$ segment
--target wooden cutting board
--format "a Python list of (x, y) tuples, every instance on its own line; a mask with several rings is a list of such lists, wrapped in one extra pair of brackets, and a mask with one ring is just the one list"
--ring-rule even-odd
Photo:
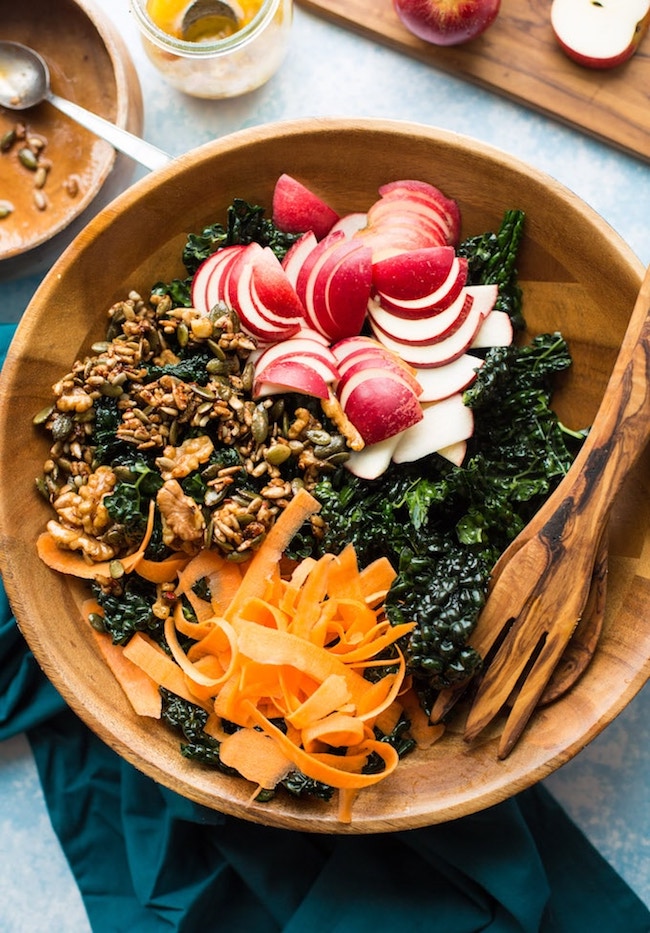
[(484, 35), (462, 46), (443, 48), (420, 41), (401, 24), (390, 0), (297, 0), (303, 7), (370, 38), (412, 55), (435, 67), (466, 79), (579, 129), (605, 142), (650, 162), (650, 33), (646, 34), (634, 56), (625, 64), (609, 70), (587, 69), (571, 61), (558, 47), (550, 28), (550, 0), (503, 0), (497, 20)]

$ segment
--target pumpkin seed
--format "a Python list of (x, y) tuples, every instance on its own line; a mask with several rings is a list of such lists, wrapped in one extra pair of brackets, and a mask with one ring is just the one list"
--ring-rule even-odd
[(320, 429), (312, 429), (305, 432), (305, 438), (315, 446), (324, 447), (330, 444), (332, 439), (330, 434), (324, 430)]
[(265, 407), (258, 405), (255, 409), (252, 416), (251, 430), (253, 438), (257, 444), (263, 443), (268, 436), (269, 428), (269, 422), (268, 413)]
[(13, 203), (7, 200), (0, 200), (0, 219), (4, 219), (9, 216), (15, 210)]
[(0, 151), (5, 152), (9, 151), (13, 145), (17, 138), (17, 136), (15, 128), (11, 128), (3, 134), (0, 138)]
[(276, 444), (265, 451), (264, 457), (267, 462), (273, 466), (278, 466), (285, 462), (291, 455), (291, 449), (286, 444)]
[(21, 164), (30, 171), (35, 171), (38, 167), (38, 160), (31, 148), (24, 146), (18, 152), (18, 158)]
[(40, 410), (33, 418), (31, 422), (35, 425), (40, 425), (45, 423), (53, 412), (54, 410), (54, 405), (49, 405)]
[(111, 560), (109, 564), (109, 569), (110, 575), (112, 579), (119, 579), (123, 577), (125, 573), (125, 568), (121, 561), (116, 559), (117, 560)]
[(88, 620), (92, 627), (94, 629), (99, 632), (105, 632), (106, 630), (104, 619), (104, 617), (98, 613), (90, 613), (88, 616)]

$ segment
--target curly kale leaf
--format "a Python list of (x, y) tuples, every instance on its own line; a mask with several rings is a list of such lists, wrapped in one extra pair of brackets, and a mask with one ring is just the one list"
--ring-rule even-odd
[(104, 628), (111, 636), (114, 644), (126, 644), (135, 632), (145, 632), (157, 640), (162, 636), (163, 622), (153, 614), (152, 606), (156, 599), (156, 586), (135, 575), (128, 575), (121, 594), (105, 593), (99, 586), (93, 585), (95, 598), (104, 611)]
[(495, 308), (508, 313), (516, 330), (524, 330), (525, 323), (522, 313), (522, 293), (518, 284), (516, 263), (524, 226), (525, 214), (520, 210), (510, 210), (505, 212), (498, 233), (489, 232), (465, 240), (458, 248), (458, 255), (468, 259), (468, 281), (472, 284), (498, 284), (499, 292)]
[(93, 407), (95, 418), (93, 434), (95, 446), (95, 459), (98, 464), (111, 464), (127, 456), (132, 456), (132, 449), (118, 438), (117, 430), (121, 422), (121, 415), (118, 404), (118, 398), (103, 396), (95, 401)]
[(207, 734), (204, 730), (208, 717), (207, 711), (203, 708), (189, 702), (162, 688), (161, 693), (163, 702), (162, 711), (162, 719), (175, 730), (180, 731), (186, 741), (181, 743), (181, 752), (184, 757), (210, 765), (216, 766), (228, 773), (233, 773), (230, 769), (226, 769), (221, 761), (219, 751), (220, 744), (218, 740)]
[(184, 382), (205, 386), (210, 379), (210, 375), (207, 369), (207, 365), (210, 360), (214, 359), (213, 355), (207, 352), (195, 352), (184, 356), (178, 362), (161, 365), (149, 365), (147, 369), (147, 382), (155, 381), (166, 375), (172, 376)]
[(204, 259), (222, 247), (240, 244), (245, 245), (254, 241), (265, 247), (269, 246), (280, 260), (300, 235), (284, 233), (277, 228), (271, 219), (265, 217), (265, 208), (250, 204), (245, 199), (235, 198), (228, 209), (226, 227), (219, 222), (207, 227), (199, 234), (190, 234), (183, 252), (183, 262), (191, 276)]

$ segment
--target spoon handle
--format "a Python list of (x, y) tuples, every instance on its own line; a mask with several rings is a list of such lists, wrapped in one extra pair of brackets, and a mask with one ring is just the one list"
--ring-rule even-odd
[(47, 97), (48, 101), (59, 110), (96, 135), (110, 143), (115, 149), (125, 154), (148, 169), (153, 170), (164, 167), (171, 162), (171, 156), (156, 147), (75, 103), (50, 92)]

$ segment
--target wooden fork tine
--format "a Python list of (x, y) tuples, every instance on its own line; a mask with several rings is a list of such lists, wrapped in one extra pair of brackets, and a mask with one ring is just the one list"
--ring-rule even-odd
[(466, 741), (473, 741), (499, 713), (514, 689), (546, 631), (546, 620), (541, 614), (535, 614), (538, 598), (531, 601), (516, 619), (494, 657), (490, 662), (479, 684), (478, 689), (467, 718), (464, 735)]
[(520, 689), (512, 706), (501, 735), (498, 750), (498, 758), (503, 759), (509, 754), (521, 735), (541, 697), (552, 674), (567, 646), (579, 621), (581, 614), (578, 610), (575, 614), (567, 614), (563, 619), (561, 624), (557, 623), (553, 625), (547, 639)]

